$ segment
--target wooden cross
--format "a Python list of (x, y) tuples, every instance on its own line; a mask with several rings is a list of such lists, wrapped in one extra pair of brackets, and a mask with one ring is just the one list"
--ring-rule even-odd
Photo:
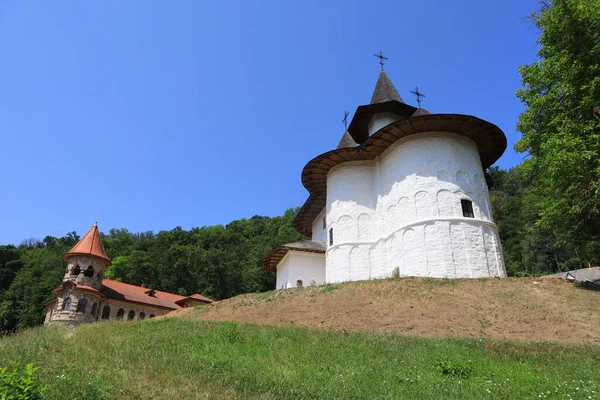
[(344, 123), (346, 130), (347, 128), (347, 119), (349, 115), (349, 112), (345, 111), (344, 112), (344, 117), (342, 121), (342, 123)]
[(417, 101), (420, 109), (421, 105), (421, 98), (427, 97), (424, 94), (419, 92), (419, 88), (417, 87), (414, 89), (416, 90), (409, 92), (416, 95), (417, 97)]
[(380, 59), (379, 62), (383, 71), (384, 68), (384, 65), (385, 61), (383, 60), (388, 60), (388, 58), (384, 56), (383, 55), (381, 49), (379, 53), (380, 54), (375, 54), (374, 56), (379, 58)]
[(100, 215), (101, 214), (96, 214), (96, 219), (95, 223), (97, 226), (98, 222), (98, 219)]

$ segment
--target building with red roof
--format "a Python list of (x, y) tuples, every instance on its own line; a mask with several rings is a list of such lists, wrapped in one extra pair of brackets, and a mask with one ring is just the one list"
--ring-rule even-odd
[(183, 308), (209, 304), (214, 301), (199, 294), (184, 296), (152, 289), (144, 286), (138, 286), (116, 281), (111, 278), (104, 279), (104, 272), (111, 262), (106, 253), (96, 223), (74, 247), (63, 256), (67, 264), (62, 284), (54, 290), (56, 297), (44, 303), (47, 310), (45, 323), (63, 323), (74, 325), (79, 323), (113, 319), (122, 320), (141, 320), (165, 314), (169, 312)]

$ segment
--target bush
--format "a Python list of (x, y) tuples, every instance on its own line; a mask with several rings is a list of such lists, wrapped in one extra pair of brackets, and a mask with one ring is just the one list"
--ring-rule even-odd
[(35, 382), (34, 375), (37, 370), (32, 363), (28, 364), (22, 369), (20, 369), (20, 363), (13, 361), (10, 367), (4, 367), (0, 369), (0, 399), (5, 400), (32, 400), (41, 399), (41, 394), (46, 388), (38, 388)]
[(455, 361), (448, 358), (440, 358), (437, 363), (437, 369), (444, 375), (450, 375), (454, 377), (466, 378), (472, 375), (473, 371), (473, 368), (470, 361), (464, 362)]

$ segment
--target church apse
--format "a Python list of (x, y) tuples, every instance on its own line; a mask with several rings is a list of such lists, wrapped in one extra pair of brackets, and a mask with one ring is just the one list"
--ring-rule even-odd
[[(393, 269), (398, 266), (400, 276), (425, 276), (447, 278), (497, 276), (505, 276), (504, 269), (497, 266), (499, 252), (496, 228), (488, 214), (489, 196), (476, 145), (471, 140), (452, 133), (432, 132), (412, 136), (397, 142), (373, 162), (351, 163), (347, 169), (343, 163), (328, 175), (327, 219), (333, 221), (335, 239), (327, 254), (337, 248), (348, 257), (348, 273), (343, 273), (339, 254), (326, 262), (327, 268), (338, 281), (344, 275), (353, 280), (391, 277)], [(367, 274), (363, 272), (358, 273), (360, 262), (379, 267)], [(463, 215), (461, 201), (467, 201), (473, 210), (473, 215)], [(370, 251), (379, 244), (388, 247), (385, 259), (378, 259), (382, 251)], [(371, 201), (358, 201), (359, 198), (376, 199)], [(484, 230), (488, 238), (484, 241)]]

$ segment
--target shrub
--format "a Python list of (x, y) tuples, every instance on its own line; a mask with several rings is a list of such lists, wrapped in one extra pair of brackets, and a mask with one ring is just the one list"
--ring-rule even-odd
[(28, 364), (21, 370), (20, 365), (18, 362), (12, 361), (11, 366), (0, 368), (0, 399), (7, 400), (34, 400), (42, 398), (41, 394), (46, 388), (40, 388), (36, 385), (34, 377), (37, 368), (34, 367), (32, 363)]
[(462, 362), (454, 360), (447, 358), (440, 358), (437, 362), (437, 368), (442, 374), (446, 375), (450, 375), (454, 377), (466, 378), (472, 375), (473, 369), (470, 360), (466, 362)]

